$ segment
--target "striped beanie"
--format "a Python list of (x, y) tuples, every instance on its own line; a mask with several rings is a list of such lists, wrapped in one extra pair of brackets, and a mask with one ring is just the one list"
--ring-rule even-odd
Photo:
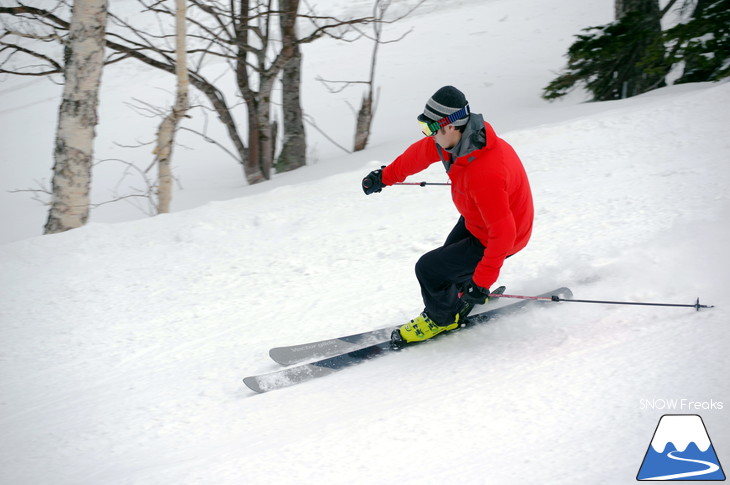
[[(462, 92), (453, 86), (444, 86), (437, 91), (428, 101), (424, 109), (423, 113), (418, 115), (418, 121), (429, 122), (437, 121), (467, 106), (468, 102)], [(461, 126), (466, 124), (468, 120), (468, 115), (451, 123), (453, 126)]]

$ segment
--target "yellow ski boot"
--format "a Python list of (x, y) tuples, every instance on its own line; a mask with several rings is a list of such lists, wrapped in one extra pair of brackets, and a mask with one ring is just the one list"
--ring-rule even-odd
[(401, 338), (405, 343), (418, 342), (426, 340), (446, 331), (452, 330), (459, 327), (459, 314), (457, 314), (454, 322), (446, 326), (440, 326), (430, 319), (424, 311), (417, 317), (399, 328), (398, 331)]

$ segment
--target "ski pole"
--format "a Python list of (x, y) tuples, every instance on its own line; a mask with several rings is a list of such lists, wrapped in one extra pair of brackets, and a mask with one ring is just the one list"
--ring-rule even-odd
[(698, 297), (695, 304), (658, 303), (638, 302), (616, 301), (593, 300), (573, 299), (569, 299), (561, 298), (556, 295), (549, 297), (528, 296), (501, 294), (489, 294), (490, 298), (507, 298), (544, 301), (561, 302), (591, 303), (600, 304), (631, 305), (652, 306), (675, 307), (685, 307), (694, 308), (698, 311), (702, 308), (714, 308), (714, 305), (701, 305)]
[(450, 183), (445, 183), (429, 182), (424, 181), (420, 182), (406, 182), (396, 183), (393, 185), (402, 185), (419, 186), (423, 187), (432, 185), (443, 186), (449, 186), (452, 184)]

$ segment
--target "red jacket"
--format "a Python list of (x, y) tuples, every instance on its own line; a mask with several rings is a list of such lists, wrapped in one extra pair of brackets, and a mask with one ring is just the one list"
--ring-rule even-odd
[[(441, 153), (447, 158), (444, 162), (453, 161), (448, 172), (451, 183), (452, 199), (459, 213), (464, 217), (467, 229), (485, 246), (484, 256), (476, 268), (473, 279), (478, 286), (490, 288), (496, 281), (505, 258), (525, 248), (531, 234), (534, 215), (532, 195), (527, 176), (519, 157), (509, 144), (497, 136), (492, 127), (485, 121), (486, 145), (452, 161), (448, 152), (441, 149)], [(439, 150), (433, 137), (426, 137), (415, 143), (383, 170), (382, 179), (387, 186), (404, 181), (407, 177), (423, 170), (433, 163), (441, 161)]]

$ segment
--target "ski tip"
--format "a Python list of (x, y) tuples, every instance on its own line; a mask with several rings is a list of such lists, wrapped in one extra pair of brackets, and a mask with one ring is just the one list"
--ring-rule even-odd
[(260, 385), (258, 380), (254, 377), (247, 377), (243, 379), (243, 383), (251, 390), (257, 393), (261, 393), (265, 392), (265, 388), (264, 390)]

